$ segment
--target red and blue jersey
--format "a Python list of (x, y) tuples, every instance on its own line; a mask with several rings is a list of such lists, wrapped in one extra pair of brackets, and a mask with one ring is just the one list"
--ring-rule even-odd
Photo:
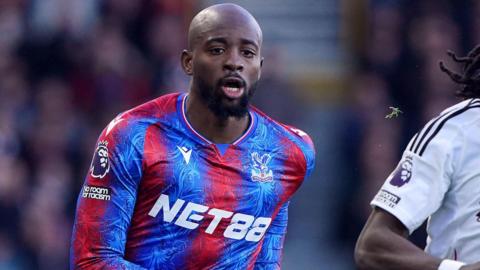
[(284, 239), (286, 233), (289, 199), (313, 169), (315, 156), (313, 145), (307, 134), (297, 129), (278, 123), (252, 107), (249, 111), (251, 120), (249, 128), (241, 137), (221, 151), (219, 147), (195, 131), (186, 118), (185, 109), (186, 94), (170, 94), (158, 98), (119, 115), (105, 128), (98, 140), (90, 169), (79, 196), (71, 246), (71, 269), (279, 269)]

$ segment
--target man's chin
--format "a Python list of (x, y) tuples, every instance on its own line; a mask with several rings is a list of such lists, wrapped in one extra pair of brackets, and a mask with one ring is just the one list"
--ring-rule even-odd
[(236, 99), (227, 98), (229, 97), (217, 97), (209, 101), (209, 108), (217, 117), (224, 118), (233, 117), (237, 118), (241, 118), (247, 115), (249, 102), (248, 97), (244, 96)]
[(248, 113), (248, 104), (245, 106), (238, 104), (233, 105), (231, 104), (210, 104), (209, 108), (217, 117), (222, 118), (226, 118), (231, 117), (240, 118), (245, 117)]

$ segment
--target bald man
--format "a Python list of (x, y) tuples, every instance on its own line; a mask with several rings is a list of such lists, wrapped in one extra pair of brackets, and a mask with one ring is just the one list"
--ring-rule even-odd
[(71, 269), (279, 269), (287, 223), (288, 206), (291, 197), (314, 167), (314, 150), (311, 140), (306, 133), (273, 120), (249, 104), (260, 76), (263, 58), (261, 57), (262, 33), (258, 24), (251, 14), (237, 5), (223, 4), (209, 7), (195, 16), (190, 25), (188, 36), (188, 48), (181, 53), (181, 64), (186, 74), (191, 76), (189, 92), (165, 95), (120, 114), (110, 122), (99, 137), (90, 169), (79, 196), (71, 246)]

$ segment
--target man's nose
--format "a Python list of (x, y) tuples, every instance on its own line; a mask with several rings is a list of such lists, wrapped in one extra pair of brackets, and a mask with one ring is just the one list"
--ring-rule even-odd
[(224, 69), (230, 71), (239, 72), (243, 71), (244, 67), (244, 65), (240, 55), (236, 52), (230, 52), (228, 55), (226, 60), (224, 64)]

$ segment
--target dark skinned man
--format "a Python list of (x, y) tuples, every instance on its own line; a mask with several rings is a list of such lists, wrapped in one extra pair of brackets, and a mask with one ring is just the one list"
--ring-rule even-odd
[[(456, 61), (463, 65), (462, 74), (451, 71), (440, 61), (440, 69), (449, 75), (452, 80), (462, 86), (457, 92), (457, 96), (462, 97), (463, 101), (444, 110), (441, 114), (430, 121), (415, 135), (405, 149), (402, 159), (397, 167), (384, 184), (371, 203), (374, 208), (358, 240), (355, 252), (356, 263), (359, 269), (400, 270), (480, 270), (480, 136), (480, 86), (479, 67), (480, 45), (478, 45), (464, 57), (458, 57), (452, 52), (447, 53)], [(419, 227), (428, 218), (427, 230), (428, 236), (425, 252), (418, 248), (408, 240), (407, 236)]]
[(118, 115), (105, 129), (100, 136), (90, 170), (79, 197), (71, 247), (71, 269), (279, 269), (287, 223), (288, 206), (291, 197), (314, 168), (314, 150), (310, 138), (302, 131), (276, 122), (248, 104), (261, 73), (262, 59), (261, 55), (262, 31), (253, 16), (241, 7), (231, 4), (221, 4), (204, 9), (192, 19), (188, 35), (188, 49), (182, 52), (181, 63), (184, 70), (191, 78), (189, 92), (165, 95)]

